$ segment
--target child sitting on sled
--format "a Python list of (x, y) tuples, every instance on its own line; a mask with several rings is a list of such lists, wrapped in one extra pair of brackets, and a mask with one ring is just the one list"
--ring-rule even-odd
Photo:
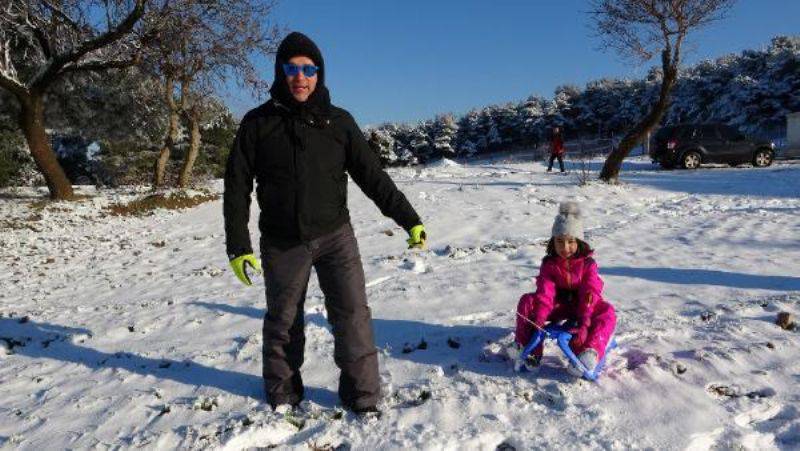
[[(529, 343), (535, 331), (543, 329), (546, 323), (567, 321), (571, 326), (569, 332), (573, 335), (569, 346), (586, 368), (593, 369), (602, 357), (613, 334), (616, 322), (615, 309), (602, 298), (603, 283), (598, 273), (597, 263), (592, 257), (593, 251), (584, 240), (583, 225), (578, 203), (565, 201), (560, 206), (552, 228), (551, 238), (547, 247), (547, 254), (542, 261), (539, 274), (536, 278), (536, 292), (524, 294), (518, 302), (515, 341), (520, 352)], [(518, 356), (515, 360), (515, 370), (535, 370), (540, 364), (543, 352), (543, 342), (528, 356), (522, 359)], [(583, 371), (572, 363), (568, 369), (571, 374), (579, 377)]]

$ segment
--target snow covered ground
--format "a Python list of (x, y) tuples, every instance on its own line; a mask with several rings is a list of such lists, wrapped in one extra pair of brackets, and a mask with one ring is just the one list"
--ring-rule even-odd
[[(0, 445), (6, 449), (215, 448), (285, 447), (303, 449), (520, 449), (543, 448), (628, 449), (800, 449), (800, 335), (773, 324), (778, 311), (800, 312), (800, 165), (789, 162), (766, 168), (706, 168), (696, 171), (660, 171), (641, 158), (628, 161), (618, 187), (595, 182), (579, 187), (575, 175), (545, 174), (543, 165), (517, 156), (461, 165), (446, 161), (424, 169), (408, 168), (389, 171), (425, 220), (432, 250), (419, 254), (405, 252), (405, 234), (373, 206), (351, 182), (350, 206), (366, 272), (385, 394), (382, 418), (363, 421), (337, 409), (337, 372), (332, 359), (332, 342), (317, 281), (313, 276), (306, 305), (306, 415), (287, 418), (270, 411), (262, 400), (260, 372), (261, 322), (265, 304), (262, 286), (244, 289), (227, 269), (220, 200), (181, 212), (161, 211), (144, 219), (103, 216), (102, 206), (135, 197), (139, 190), (118, 189), (81, 202), (33, 208), (33, 191), (6, 192), (0, 199)], [(532, 288), (558, 202), (568, 198), (583, 202), (587, 234), (606, 284), (606, 297), (617, 308), (619, 348), (610, 355), (606, 373), (597, 384), (571, 378), (554, 346), (547, 349), (544, 368), (537, 376), (513, 374), (507, 355), (518, 297)]]

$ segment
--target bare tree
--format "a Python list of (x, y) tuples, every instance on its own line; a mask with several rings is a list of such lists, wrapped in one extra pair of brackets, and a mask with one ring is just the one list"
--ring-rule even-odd
[(257, 95), (266, 93), (267, 84), (259, 76), (254, 64), (254, 58), (271, 56), (276, 51), (280, 36), (279, 28), (269, 26), (267, 21), (274, 6), (273, 0), (177, 0), (169, 11), (162, 14), (162, 31), (151, 49), (150, 60), (154, 70), (164, 81), (164, 99), (170, 112), (169, 129), (154, 169), (153, 182), (155, 187), (163, 185), (170, 153), (176, 142), (181, 115), (189, 127), (189, 148), (178, 179), (179, 186), (185, 187), (189, 184), (194, 163), (199, 153), (201, 135), (200, 128), (205, 108), (211, 97), (226, 87), (231, 80), (248, 87)]
[(132, 32), (144, 14), (147, 0), (3, 0), (0, 4), (0, 87), (11, 93), (19, 104), (18, 122), (22, 130), (35, 163), (45, 179), (52, 199), (67, 199), (72, 197), (72, 187), (47, 138), (44, 117), (44, 100), (48, 90), (58, 80), (70, 73), (107, 70), (132, 66), (136, 61), (139, 47), (137, 38)]
[(183, 108), (182, 95), (176, 98), (175, 91), (175, 82), (174, 75), (165, 73), (163, 81), (163, 99), (167, 109), (168, 119), (167, 131), (164, 140), (154, 167), (153, 182), (153, 187), (161, 187), (164, 183), (166, 172), (166, 166), (172, 150), (177, 142), (180, 122), (180, 114)]
[(658, 98), (646, 114), (622, 139), (620, 143), (608, 156), (600, 174), (600, 179), (609, 182), (617, 181), (622, 161), (639, 142), (657, 125), (668, 108), (670, 93), (677, 79), (682, 47), (689, 33), (723, 17), (736, 0), (592, 0), (591, 16), (596, 33), (602, 40), (603, 48), (614, 50), (624, 56), (644, 62), (650, 60), (655, 54), (660, 54), (662, 77)]

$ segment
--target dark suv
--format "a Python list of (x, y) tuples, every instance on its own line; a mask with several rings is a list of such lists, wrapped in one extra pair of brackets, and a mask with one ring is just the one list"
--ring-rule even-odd
[(749, 139), (733, 127), (722, 124), (680, 124), (662, 127), (654, 136), (650, 151), (650, 158), (665, 168), (672, 168), (677, 166), (687, 169), (695, 169), (704, 163), (726, 163), (732, 166), (751, 162), (756, 167), (770, 166), (774, 157), (774, 143)]

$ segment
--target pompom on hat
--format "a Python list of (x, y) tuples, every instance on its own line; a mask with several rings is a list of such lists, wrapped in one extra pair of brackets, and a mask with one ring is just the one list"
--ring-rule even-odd
[(583, 222), (581, 214), (580, 205), (576, 202), (572, 201), (562, 202), (559, 206), (559, 212), (555, 219), (552, 229), (551, 236), (555, 237), (564, 235), (568, 235), (585, 242), (584, 235)]

